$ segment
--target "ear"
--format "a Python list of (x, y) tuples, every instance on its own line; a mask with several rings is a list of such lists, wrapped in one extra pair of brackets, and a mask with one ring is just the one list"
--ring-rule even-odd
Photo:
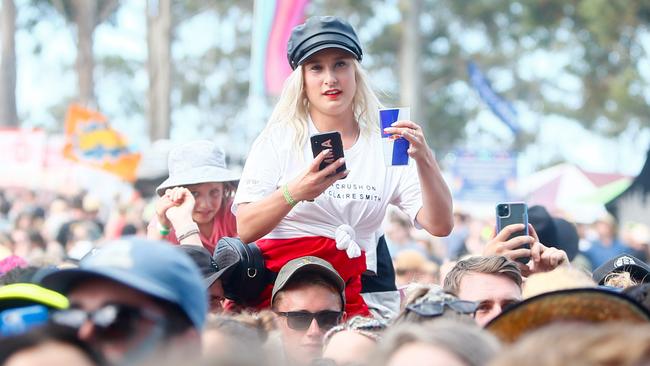
[(344, 311), (341, 319), (341, 323), (343, 323), (347, 322), (348, 318), (348, 314)]

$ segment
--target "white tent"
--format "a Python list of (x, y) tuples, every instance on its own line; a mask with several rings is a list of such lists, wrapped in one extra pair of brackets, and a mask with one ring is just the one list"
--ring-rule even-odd
[(552, 214), (565, 216), (577, 222), (589, 223), (606, 214), (605, 206), (600, 203), (589, 202), (583, 198), (597, 191), (598, 187), (582, 170), (572, 164), (560, 164), (519, 179), (517, 186), (517, 191), (525, 200), (529, 206), (536, 205), (544, 205)]

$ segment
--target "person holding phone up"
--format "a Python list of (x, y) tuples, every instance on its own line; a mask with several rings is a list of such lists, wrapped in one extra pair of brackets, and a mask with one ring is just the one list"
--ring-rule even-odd
[[(384, 132), (405, 137), (410, 143), (409, 155), (416, 164), (388, 168), (384, 163), (378, 117), (380, 103), (369, 85), (369, 80), (361, 66), (362, 50), (354, 29), (345, 20), (330, 16), (317, 16), (294, 28), (288, 43), (288, 59), (293, 71), (285, 83), (282, 93), (266, 127), (254, 142), (245, 165), (233, 206), (237, 219), (238, 234), (244, 243), (256, 241), (270, 270), (276, 272), (289, 260), (303, 256), (317, 256), (330, 262), (346, 282), (346, 310), (349, 315), (368, 315), (368, 309), (361, 296), (361, 275), (367, 268), (373, 271), (375, 264), (372, 258), (377, 242), (377, 235), (389, 204), (394, 204), (409, 215), (416, 225), (437, 236), (447, 236), (453, 227), (451, 194), (443, 179), (433, 154), (427, 144), (421, 127), (413, 121), (398, 121)], [(309, 136), (325, 132), (336, 132), (340, 134), (345, 154), (320, 171), (321, 162), (332, 159), (332, 150), (327, 148), (313, 158)], [(268, 306), (270, 289), (261, 295), (260, 307)], [(337, 169), (345, 164), (347, 170), (337, 173)]]
[(570, 265), (570, 262), (565, 251), (551, 246), (547, 246), (541, 243), (537, 234), (533, 226), (528, 223), (528, 229), (529, 235), (515, 236), (515, 233), (523, 231), (525, 227), (525, 224), (518, 223), (506, 226), (491, 239), (485, 246), (483, 252), (483, 256), (498, 255), (503, 256), (516, 263), (525, 278), (534, 273), (547, 272), (563, 265)]

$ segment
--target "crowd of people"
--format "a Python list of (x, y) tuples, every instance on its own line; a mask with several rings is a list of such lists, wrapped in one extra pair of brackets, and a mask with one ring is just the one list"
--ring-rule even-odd
[[(452, 196), (417, 121), (398, 121), (380, 131), (377, 112), (382, 107), (361, 65), (363, 51), (355, 30), (340, 17), (313, 17), (294, 29), (288, 43), (288, 61), (293, 70), (265, 129), (254, 142), (241, 174), (227, 168), (224, 149), (205, 139), (175, 146), (168, 155), (168, 177), (156, 188), (156, 198), (137, 197), (107, 206), (87, 193), (68, 196), (16, 188), (2, 191), (0, 197), (0, 365), (413, 365), (638, 365), (650, 363), (650, 267), (646, 263), (650, 236), (637, 226), (620, 235), (611, 216), (588, 225), (551, 215), (542, 205), (528, 208), (529, 225), (512, 224), (495, 233), (494, 222), (473, 217), (452, 205)], [(385, 164), (382, 134), (408, 141), (410, 164), (395, 166)], [(346, 155), (334, 158), (332, 148), (313, 154), (309, 137), (318, 133), (338, 131)]]

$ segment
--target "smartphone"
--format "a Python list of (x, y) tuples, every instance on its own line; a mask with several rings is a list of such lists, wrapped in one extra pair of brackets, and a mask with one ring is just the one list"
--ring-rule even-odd
[[(528, 225), (528, 212), (526, 203), (518, 202), (512, 202), (510, 203), (498, 203), (496, 206), (496, 228), (498, 233), (506, 226), (514, 224), (524, 224), (524, 230), (512, 234), (507, 240), (520, 236), (529, 236)], [(530, 257), (521, 257), (516, 260), (524, 264), (529, 261)], [(527, 244), (524, 247), (529, 250), (529, 245)]]
[[(340, 133), (335, 131), (336, 132), (328, 132), (316, 134), (310, 137), (311, 145), (314, 158), (318, 156), (324, 149), (331, 149), (331, 154), (325, 158), (325, 160), (319, 165), (319, 170), (322, 170), (339, 159), (344, 157), (343, 145)], [(336, 174), (346, 170), (346, 165), (344, 164), (338, 168), (337, 167)]]

